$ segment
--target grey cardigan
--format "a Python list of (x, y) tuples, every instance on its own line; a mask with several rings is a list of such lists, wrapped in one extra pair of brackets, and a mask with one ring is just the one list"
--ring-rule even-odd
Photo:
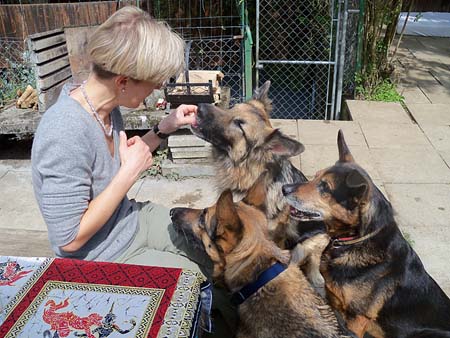
[(118, 151), (119, 143), (119, 131), (123, 129), (123, 121), (119, 110), (115, 108), (111, 114), (114, 127), (113, 134), (115, 153), (111, 156), (101, 127), (91, 114), (84, 110), (82, 106), (68, 95), (73, 86), (65, 85), (56, 103), (43, 115), (35, 134), (32, 150), (32, 179), (34, 191), (40, 210), (47, 225), (50, 243), (57, 256), (91, 260), (112, 261), (129, 247), (137, 232), (138, 226), (138, 207), (136, 202), (125, 197), (107, 222), (81, 249), (73, 253), (64, 252), (61, 248), (74, 240), (78, 232), (81, 218), (88, 207), (88, 203), (103, 191), (119, 170), (120, 160)]

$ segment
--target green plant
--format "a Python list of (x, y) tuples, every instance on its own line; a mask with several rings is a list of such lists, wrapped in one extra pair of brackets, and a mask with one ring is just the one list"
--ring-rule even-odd
[(159, 177), (164, 177), (168, 179), (175, 180), (179, 180), (180, 176), (176, 173), (163, 174), (162, 169), (162, 162), (168, 158), (169, 148), (164, 148), (166, 149), (160, 149), (156, 151), (157, 152), (153, 154), (153, 162), (152, 166), (141, 175), (141, 178), (148, 177), (148, 176)]
[[(18, 89), (24, 90), (27, 85), (36, 86), (36, 81), (34, 72), (32, 68), (26, 62), (20, 62), (13, 60), (9, 58), (5, 58), (7, 66), (0, 71), (0, 104), (4, 104), (10, 101), (16, 97)], [(28, 54), (26, 51), (22, 56), (22, 60), (28, 60)], [(6, 51), (8, 51), (8, 47), (6, 47)]]
[(356, 87), (356, 92), (359, 99), (369, 100), (373, 101), (394, 102), (403, 102), (404, 97), (397, 92), (396, 87), (388, 78), (372, 86), (368, 87), (364, 87), (361, 80), (361, 76), (357, 76), (356, 79), (357, 86)]
[[(388, 79), (394, 68), (391, 60), (388, 59), (390, 48), (395, 36), (399, 13), (404, 5), (411, 4), (411, 0), (392, 0), (388, 1), (382, 0), (366, 0), (366, 5), (364, 13), (364, 31), (362, 37), (362, 47), (360, 77), (360, 81), (359, 86), (364, 88), (362, 92), (367, 95), (373, 96), (375, 91), (380, 90), (376, 88), (381, 87), (381, 92), (385, 91), (392, 92), (383, 80)], [(389, 99), (384, 94), (380, 94), (385, 99)]]

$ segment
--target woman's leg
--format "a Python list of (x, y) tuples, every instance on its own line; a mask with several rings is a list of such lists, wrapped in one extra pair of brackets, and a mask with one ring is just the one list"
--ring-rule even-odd
[[(204, 252), (193, 249), (186, 240), (184, 236), (180, 235), (173, 227), (169, 214), (169, 209), (149, 202), (141, 204), (139, 219), (139, 230), (134, 241), (131, 245), (116, 261), (120, 263), (170, 267), (190, 269), (194, 271), (201, 272), (210, 279), (212, 271), (212, 264), (208, 256)], [(214, 321), (214, 325), (216, 329), (214, 333), (205, 335), (205, 337), (220, 338), (232, 338), (237, 328), (238, 320), (237, 308), (230, 301), (227, 290), (221, 288), (213, 287), (213, 297), (212, 312)]]
[[(140, 257), (144, 251), (152, 250), (171, 253), (175, 255), (167, 255), (165, 261), (159, 261), (159, 265), (168, 264), (164, 266), (174, 266), (172, 262), (171, 257), (176, 263), (187, 262), (179, 267), (196, 266), (196, 271), (201, 270), (205, 276), (210, 277), (212, 270), (212, 264), (209, 258), (205, 252), (195, 249), (187, 242), (185, 237), (175, 230), (170, 218), (168, 208), (150, 202), (140, 203), (139, 218), (139, 230), (134, 240), (131, 245), (116, 261), (120, 263), (129, 263), (132, 259), (134, 263), (138, 260), (142, 262), (137, 264), (151, 265), (141, 259), (133, 257)], [(183, 260), (178, 256), (184, 257)], [(191, 264), (193, 261), (196, 265)]]

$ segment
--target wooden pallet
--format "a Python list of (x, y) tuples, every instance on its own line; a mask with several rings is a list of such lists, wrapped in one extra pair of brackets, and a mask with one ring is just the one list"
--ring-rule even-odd
[(27, 40), (28, 48), (31, 53), (31, 61), (35, 71), (36, 83), (39, 99), (39, 112), (43, 113), (46, 110), (56, 101), (64, 84), (71, 80), (72, 76), (69, 59), (65, 35), (63, 29), (54, 30), (30, 35)]

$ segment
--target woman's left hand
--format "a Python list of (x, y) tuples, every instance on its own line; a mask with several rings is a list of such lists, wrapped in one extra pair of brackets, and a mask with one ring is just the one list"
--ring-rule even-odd
[(197, 110), (197, 106), (193, 105), (181, 105), (174, 110), (172, 110), (170, 114), (162, 120), (159, 124), (159, 129), (162, 133), (169, 134), (174, 132), (180, 127), (184, 125), (193, 124), (196, 120)]

